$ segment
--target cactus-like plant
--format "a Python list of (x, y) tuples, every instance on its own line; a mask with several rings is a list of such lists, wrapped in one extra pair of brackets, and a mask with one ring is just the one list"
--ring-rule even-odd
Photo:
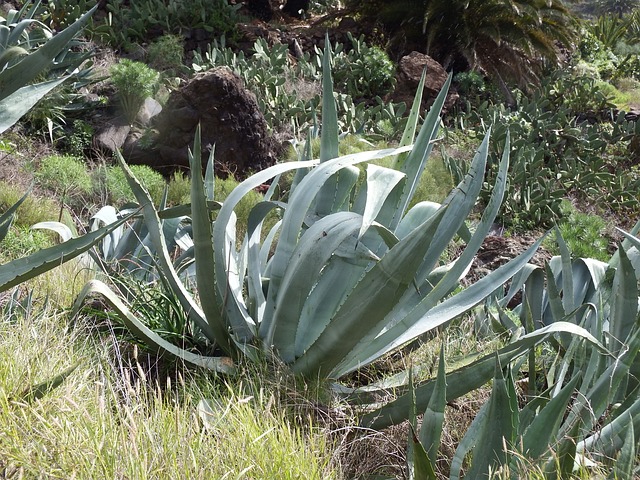
[[(41, 1), (33, 2), (26, 2), (20, 11), (11, 10), (5, 18), (0, 18), (0, 134), (11, 127), (35, 105), (41, 98), (70, 77), (69, 73), (87, 58), (86, 54), (71, 53), (67, 55), (70, 43), (87, 22), (97, 7), (96, 6), (58, 34), (52, 36), (50, 31), (40, 24), (42, 35), (38, 38), (29, 38), (31, 27), (39, 23), (33, 18), (38, 10)], [(42, 72), (53, 67), (60, 72), (56, 78), (32, 84)], [(26, 45), (39, 45), (32, 51), (26, 50), (22, 45), (23, 36), (27, 36)]]
[[(211, 174), (204, 180), (198, 163), (201, 147), (197, 135), (192, 156), (191, 222), (193, 234), (196, 281), (199, 303), (183, 284), (167, 250), (161, 220), (148, 195), (120, 156), (120, 161), (141, 206), (149, 238), (155, 249), (158, 274), (173, 292), (202, 333), (228, 356), (243, 354), (253, 357), (261, 350), (280, 357), (296, 373), (308, 377), (339, 378), (432, 329), (440, 327), (476, 305), (523, 267), (534, 253), (537, 244), (515, 260), (466, 289), (452, 295), (478, 250), (501, 204), (506, 181), (509, 147), (505, 151), (493, 196), (461, 256), (449, 264), (440, 264), (440, 259), (474, 207), (482, 182), (487, 157), (488, 137), (483, 142), (465, 179), (438, 208), (420, 203), (408, 209), (418, 179), (426, 165), (440, 125), (440, 114), (450, 81), (445, 85), (416, 137), (421, 87), (414, 103), (402, 142), (398, 148), (338, 156), (338, 125), (330, 71), (330, 52), (327, 48), (323, 62), (323, 118), (320, 159), (276, 165), (258, 173), (241, 183), (226, 199), (213, 223), (208, 203), (212, 198)], [(175, 353), (192, 363), (225, 365), (217, 360), (198, 358), (164, 342), (150, 332), (119, 297), (95, 281), (82, 292), (76, 304), (76, 311), (91, 292), (101, 294), (120, 314), (124, 321), (151, 345)], [(266, 182), (273, 182), (270, 190), (250, 214), (245, 237), (237, 240), (234, 210), (244, 196)], [(295, 170), (296, 176), (287, 203), (272, 198), (278, 175)], [(396, 156), (395, 169), (367, 165), (365, 182), (356, 182), (361, 171), (354, 166), (387, 156)], [(281, 211), (282, 219), (271, 232), (261, 232), (264, 217), (275, 208)]]

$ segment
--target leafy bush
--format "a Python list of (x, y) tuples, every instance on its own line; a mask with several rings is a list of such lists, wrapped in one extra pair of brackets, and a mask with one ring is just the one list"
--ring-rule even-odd
[[(135, 197), (126, 179), (124, 172), (118, 166), (112, 166), (105, 169), (104, 186), (110, 199), (110, 203), (117, 205), (122, 205), (126, 203), (135, 201)], [(141, 183), (150, 193), (155, 202), (158, 203), (162, 197), (166, 182), (162, 175), (146, 165), (134, 165), (130, 167)]]
[(350, 95), (356, 102), (365, 99), (370, 99), (387, 94), (395, 86), (395, 66), (385, 51), (377, 46), (368, 46), (364, 40), (364, 35), (356, 39), (349, 33), (347, 34), (352, 44), (351, 49), (347, 51), (343, 50), (338, 54), (334, 56), (333, 70), (336, 89), (341, 92)]
[(164, 72), (168, 70), (174, 72), (178, 71), (183, 66), (184, 52), (183, 40), (180, 36), (174, 35), (164, 35), (150, 44), (148, 48), (147, 55), (149, 65), (156, 70)]
[(119, 63), (112, 66), (110, 70), (110, 78), (116, 89), (120, 105), (127, 120), (132, 123), (135, 119), (146, 98), (154, 94), (158, 84), (159, 76), (158, 72), (152, 69), (143, 63), (132, 61), (128, 59), (122, 59)]
[(53, 155), (42, 158), (34, 175), (39, 184), (55, 193), (64, 197), (69, 196), (81, 196), (86, 195), (92, 191), (92, 181), (90, 173), (83, 161), (77, 157), (62, 155)]

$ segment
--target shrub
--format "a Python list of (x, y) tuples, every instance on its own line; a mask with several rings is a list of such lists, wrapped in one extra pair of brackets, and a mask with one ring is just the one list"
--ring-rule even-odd
[[(106, 167), (105, 174), (105, 187), (111, 203), (115, 205), (122, 205), (128, 202), (135, 202), (135, 197), (130, 187), (122, 170), (116, 166)], [(162, 197), (166, 182), (162, 175), (146, 165), (134, 165), (130, 167), (141, 183), (149, 192), (154, 201), (158, 203)]]
[(181, 37), (176, 35), (164, 35), (150, 44), (147, 52), (148, 62), (151, 67), (159, 71), (176, 71), (183, 67), (184, 51), (183, 42)]
[(347, 52), (343, 51), (334, 56), (334, 78), (336, 90), (351, 96), (356, 101), (375, 98), (377, 96), (381, 97), (388, 93), (395, 85), (395, 66), (385, 51), (376, 46), (367, 46), (363, 35), (357, 39), (347, 33), (353, 47)]
[(42, 158), (35, 173), (36, 180), (44, 187), (64, 197), (68, 196), (72, 197), (86, 195), (90, 193), (92, 189), (92, 181), (90, 173), (83, 161), (77, 157), (65, 155), (53, 155)]
[(154, 94), (158, 84), (159, 76), (158, 72), (144, 64), (126, 59), (122, 59), (118, 64), (112, 66), (110, 70), (110, 78), (116, 89), (120, 105), (127, 120), (132, 124), (135, 119), (146, 98)]

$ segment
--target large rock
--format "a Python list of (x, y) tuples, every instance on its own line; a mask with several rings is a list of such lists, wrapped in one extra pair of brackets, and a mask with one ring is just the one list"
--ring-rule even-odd
[(265, 168), (275, 163), (276, 153), (275, 143), (268, 134), (266, 122), (258, 106), (255, 96), (244, 87), (242, 79), (223, 66), (199, 74), (182, 88), (173, 92), (163, 110), (156, 118), (153, 125), (157, 134), (151, 147), (143, 148), (138, 141), (124, 150), (129, 163), (149, 165), (166, 175), (175, 170), (188, 168), (188, 151), (192, 146), (197, 125), (201, 124), (201, 140), (203, 147), (201, 161), (204, 168), (208, 160), (210, 150), (215, 147), (215, 172), (220, 175), (233, 174), (241, 178), (250, 172)]
[[(448, 76), (446, 70), (435, 60), (429, 56), (419, 52), (414, 51), (400, 59), (398, 67), (398, 72), (396, 76), (397, 84), (395, 89), (391, 96), (392, 99), (397, 102), (404, 102), (410, 107), (413, 102), (424, 69), (426, 68), (426, 76), (423, 97), (423, 104), (425, 107), (431, 105), (443, 86)], [(459, 97), (457, 93), (450, 91), (444, 106), (445, 110), (451, 107), (456, 102)]]

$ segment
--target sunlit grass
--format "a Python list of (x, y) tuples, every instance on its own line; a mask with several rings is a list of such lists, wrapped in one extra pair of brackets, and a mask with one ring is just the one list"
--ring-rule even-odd
[[(323, 479), (340, 477), (330, 466), (331, 449), (324, 433), (307, 421), (304, 425), (294, 424), (286, 415), (287, 410), (269, 384), (257, 381), (247, 389), (235, 379), (224, 380), (203, 372), (178, 370), (173, 381), (158, 374), (154, 376), (138, 362), (126, 360), (118, 351), (118, 344), (108, 335), (99, 337), (80, 328), (67, 333), (65, 317), (46, 308), (28, 315), (4, 318), (0, 327), (0, 467), (10, 476), (29, 478), (283, 478)], [(75, 365), (76, 369), (61, 385), (38, 400), (27, 401), (23, 396), (29, 387), (52, 377)], [(211, 399), (215, 414), (203, 423), (197, 404), (203, 398)], [(263, 388), (253, 390), (260, 382)]]

